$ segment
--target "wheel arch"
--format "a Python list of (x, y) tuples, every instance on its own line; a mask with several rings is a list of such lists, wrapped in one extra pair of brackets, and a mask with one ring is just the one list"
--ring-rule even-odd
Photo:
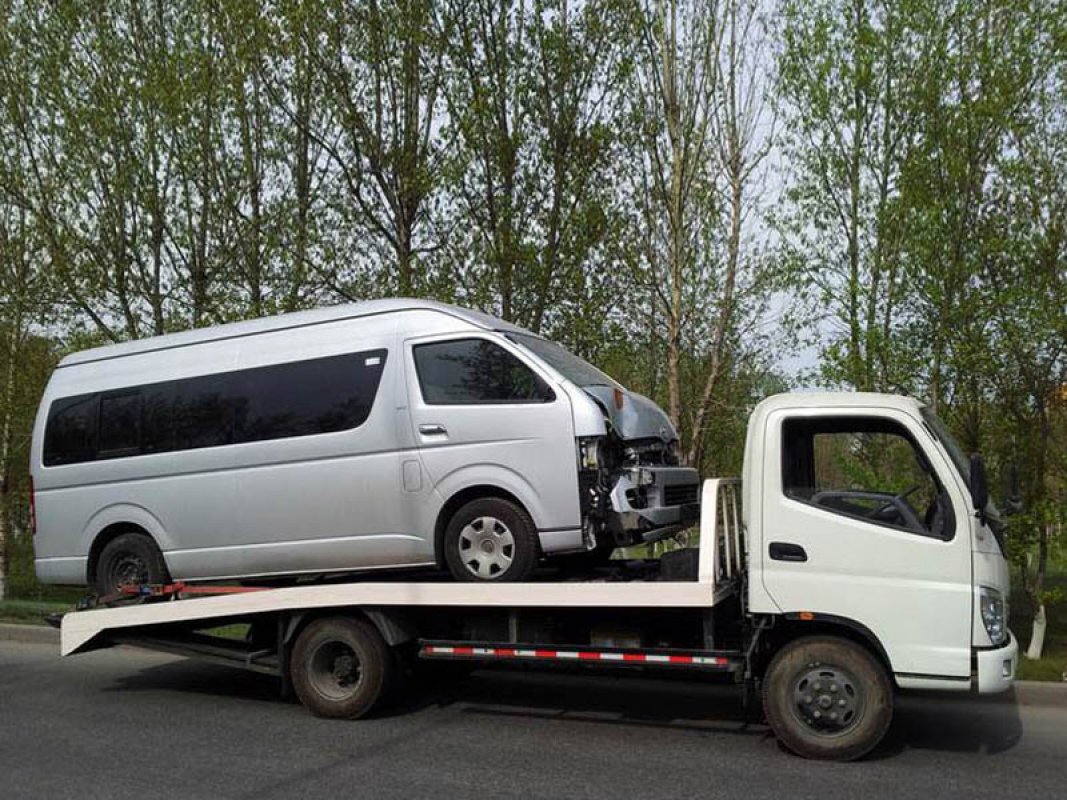
[(492, 497), (499, 498), (514, 503), (525, 511), (533, 519), (531, 512), (527, 505), (518, 497), (509, 490), (494, 484), (477, 484), (459, 490), (452, 494), (442, 506), (437, 515), (434, 527), (434, 558), (439, 568), (446, 568), (443, 543), (446, 530), (452, 517), (462, 506), (471, 501)]
[(878, 637), (865, 625), (855, 620), (838, 615), (809, 612), (789, 612), (778, 617), (776, 623), (768, 632), (772, 650), (761, 666), (761, 672), (765, 669), (774, 653), (794, 640), (811, 636), (832, 636), (851, 641), (861, 646), (873, 655), (886, 671), (891, 680), (895, 683), (894, 672), (888, 653)]
[(138, 533), (148, 536), (161, 553), (169, 571), (171, 566), (167, 560), (166, 553), (171, 547), (171, 542), (162, 523), (154, 514), (142, 506), (129, 503), (116, 503), (100, 509), (90, 518), (82, 530), (80, 552), (87, 554), (86, 569), (87, 580), (90, 584), (95, 577), (96, 560), (107, 543), (123, 533)]
[(159, 542), (151, 533), (141, 525), (133, 522), (124, 521), (110, 523), (98, 531), (92, 541), (86, 563), (86, 579), (89, 586), (93, 585), (97, 577), (96, 572), (100, 556), (105, 547), (112, 541), (122, 535), (131, 533), (145, 536), (159, 549)]

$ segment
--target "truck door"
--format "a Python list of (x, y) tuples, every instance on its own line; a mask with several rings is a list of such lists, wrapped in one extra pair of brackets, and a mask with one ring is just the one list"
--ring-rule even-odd
[(431, 501), (437, 508), (461, 489), (483, 484), (507, 490), (525, 506), (545, 540), (544, 533), (580, 529), (576, 450), (571, 409), (567, 394), (553, 384), (552, 378), (523, 358), (522, 352), (500, 337), (475, 332), (408, 339), (406, 343), (407, 387), (412, 433), (434, 494)]
[(868, 628), (886, 648), (895, 674), (969, 682), (972, 602), (971, 552), (967, 510), (950, 471), (922, 425), (901, 412), (830, 413), (806, 409), (781, 411), (768, 417), (767, 456), (763, 469), (762, 572), (765, 590), (784, 613), (813, 612), (849, 620)]

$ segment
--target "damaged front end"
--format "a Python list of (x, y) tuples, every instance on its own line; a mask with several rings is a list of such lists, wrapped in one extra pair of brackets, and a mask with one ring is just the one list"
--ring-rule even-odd
[(613, 548), (661, 539), (693, 525), (699, 518), (699, 475), (695, 469), (679, 466), (678, 440), (676, 432), (667, 415), (648, 398), (611, 386), (592, 386), (584, 388), (604, 413), (607, 431), (606, 436), (581, 438), (578, 442), (579, 476), (588, 547)]

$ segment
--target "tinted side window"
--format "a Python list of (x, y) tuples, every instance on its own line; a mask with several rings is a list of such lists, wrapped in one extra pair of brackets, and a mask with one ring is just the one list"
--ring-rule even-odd
[(116, 394), (106, 394), (101, 397), (100, 408), (98, 451), (101, 456), (129, 454), (138, 450), (141, 436), (141, 396), (139, 391)]
[(44, 462), (46, 466), (89, 461), (97, 458), (138, 455), (333, 432), (354, 428), (364, 423), (372, 410), (388, 352), (382, 349), (131, 387), (120, 391), (66, 398), (53, 402), (45, 432)]
[(554, 395), (550, 387), (530, 369), (509, 352), (492, 342), (482, 339), (464, 339), (418, 345), (413, 348), (414, 358), (423, 397), (426, 403), (436, 405), (459, 405), (513, 403), (540, 403), (553, 401)]
[(247, 370), (235, 375), (231, 397), (233, 408), (235, 441), (246, 442), (327, 433), (353, 428), (363, 423), (370, 414), (386, 358), (385, 349)]
[(232, 418), (229, 394), (232, 373), (223, 373), (172, 382), (169, 387), (170, 405), (174, 435), (172, 449), (181, 450), (218, 446), (232, 443)]
[(46, 428), (44, 447), (44, 464), (49, 466), (89, 460), (95, 457), (96, 441), (96, 425), (99, 395), (91, 394), (60, 399), (53, 403), (50, 410)]

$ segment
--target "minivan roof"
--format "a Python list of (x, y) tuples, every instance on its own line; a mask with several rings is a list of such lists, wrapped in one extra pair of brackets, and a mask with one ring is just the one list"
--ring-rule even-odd
[(124, 342), (81, 351), (68, 355), (59, 364), (60, 368), (80, 364), (181, 347), (212, 341), (249, 336), (274, 331), (327, 323), (346, 319), (414, 310), (429, 310), (449, 315), (483, 329), (527, 333), (525, 329), (484, 313), (434, 301), (410, 298), (391, 298), (351, 303), (254, 319)]

